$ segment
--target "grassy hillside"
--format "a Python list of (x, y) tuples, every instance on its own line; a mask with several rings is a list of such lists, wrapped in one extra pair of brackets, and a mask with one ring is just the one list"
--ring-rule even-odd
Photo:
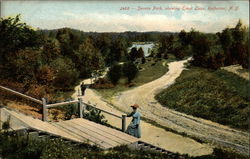
[(183, 71), (180, 77), (177, 79), (175, 84), (164, 90), (155, 97), (163, 106), (171, 108), (176, 110), (182, 112), (214, 121), (222, 124), (231, 126), (233, 127), (248, 130), (248, 118), (250, 114), (249, 108), (248, 91), (249, 85), (248, 81), (241, 78), (235, 75), (224, 70), (220, 70), (214, 71), (209, 70), (200, 68), (193, 67), (188, 70)]
[(139, 86), (152, 81), (159, 78), (165, 74), (168, 70), (168, 68), (167, 64), (173, 57), (167, 60), (157, 59), (155, 59), (148, 56), (147, 61), (145, 64), (140, 64), (140, 69), (135, 79), (133, 79), (131, 87), (128, 87), (127, 83), (127, 79), (123, 78), (120, 79), (118, 83), (114, 88), (104, 89), (96, 89), (104, 98), (108, 98), (111, 97), (117, 93), (128, 90), (129, 89), (132, 87)]

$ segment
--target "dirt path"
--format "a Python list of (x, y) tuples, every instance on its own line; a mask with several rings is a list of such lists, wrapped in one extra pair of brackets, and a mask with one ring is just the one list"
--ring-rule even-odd
[[(141, 121), (141, 126), (143, 130), (142, 138), (142, 141), (144, 141), (163, 148), (173, 152), (177, 152), (183, 154), (188, 154), (192, 156), (199, 156), (204, 155), (211, 154), (213, 150), (211, 145), (206, 144), (202, 144), (192, 139), (170, 132), (158, 127), (144, 121)], [(98, 107), (114, 113), (118, 115), (120, 115), (124, 114), (123, 112), (116, 109), (118, 107), (115, 107), (109, 104), (102, 99), (95, 91), (91, 89), (87, 89), (85, 92), (85, 96), (81, 98), (87, 103), (92, 103), (90, 104), (95, 105)], [(109, 115), (105, 114), (103, 114), (110, 124), (118, 128), (121, 128), (121, 120)], [(80, 86), (76, 86), (75, 89), (75, 93), (71, 96), (74, 98), (78, 98), (78, 97)], [(89, 79), (82, 81), (86, 84), (90, 84), (91, 83), (90, 79)], [(131, 119), (127, 118), (126, 124), (130, 123)]]
[(240, 65), (233, 65), (224, 67), (220, 68), (222, 69), (235, 74), (247, 80), (249, 80), (249, 76), (250, 74), (248, 70), (246, 69), (242, 69), (244, 68)]
[[(149, 123), (142, 121), (141, 122), (141, 126), (143, 130), (143, 132), (141, 140), (152, 144), (168, 150), (173, 152), (177, 152), (183, 154), (188, 154), (192, 156), (199, 156), (209, 154), (211, 154), (213, 150), (211, 146), (207, 144), (202, 144), (192, 139), (176, 134), (167, 131), (161, 128), (155, 126)], [(85, 93), (87, 94), (83, 97), (84, 101), (93, 105), (95, 105), (99, 108), (101, 108), (114, 113), (121, 116), (123, 112), (119, 111), (111, 105), (104, 101), (101, 97), (97, 95), (95, 91), (91, 89), (87, 89)], [(108, 123), (118, 128), (121, 128), (121, 120), (112, 116), (105, 114), (103, 114), (108, 121)], [(127, 118), (127, 122), (126, 120), (127, 125), (130, 123), (131, 119)], [(72, 97), (76, 98), (77, 93)], [(88, 81), (84, 81), (85, 84)], [(79, 87), (76, 87), (77, 91)]]
[(247, 132), (242, 132), (213, 122), (174, 111), (160, 105), (153, 97), (161, 90), (167, 87), (175, 82), (175, 80), (181, 73), (184, 68), (184, 64), (187, 60), (182, 61), (174, 62), (169, 63), (169, 71), (165, 75), (158, 79), (146, 84), (127, 91), (121, 93), (113, 98), (111, 102), (114, 105), (120, 110), (126, 112), (130, 111), (129, 105), (136, 103), (140, 105), (139, 111), (141, 112), (143, 116), (156, 122), (161, 125), (175, 130), (179, 132), (183, 132), (189, 135), (197, 137), (203, 140), (206, 140), (220, 145), (229, 147), (233, 148), (241, 153), (248, 154), (249, 148), (249, 136)]
[[(241, 153), (248, 154), (249, 146), (249, 138), (248, 133), (239, 131), (210, 121), (177, 112), (161, 106), (153, 97), (162, 89), (166, 88), (175, 82), (175, 79), (180, 75), (184, 68), (184, 64), (187, 60), (175, 62), (169, 63), (169, 70), (165, 75), (158, 79), (146, 84), (124, 92), (120, 93), (110, 101), (111, 105), (106, 102), (91, 89), (86, 89), (86, 94), (83, 98), (85, 102), (90, 102), (91, 104), (95, 104), (99, 107), (113, 112), (119, 114), (123, 114), (120, 112), (131, 112), (129, 105), (136, 103), (140, 105), (140, 111), (144, 117), (154, 121), (161, 125), (172, 129), (181, 133), (185, 133), (191, 136), (194, 136), (206, 141), (233, 148)], [(185, 153), (195, 156), (200, 155), (208, 154), (212, 152), (212, 148), (208, 145), (199, 143), (189, 138), (172, 133), (143, 121), (142, 122), (143, 135), (142, 140), (159, 146), (174, 152)], [(121, 121), (108, 115), (105, 115), (111, 125), (114, 125), (120, 128), (121, 126)], [(91, 82), (90, 80), (86, 80), (85, 83)], [(77, 85), (76, 91), (80, 88)], [(77, 93), (72, 96), (75, 98)]]

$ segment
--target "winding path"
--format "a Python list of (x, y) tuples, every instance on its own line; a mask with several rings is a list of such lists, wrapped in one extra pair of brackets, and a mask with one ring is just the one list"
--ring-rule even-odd
[(181, 73), (184, 69), (184, 63), (188, 61), (186, 60), (169, 63), (169, 71), (165, 75), (158, 79), (146, 84), (127, 91), (121, 93), (113, 98), (112, 104), (116, 106), (123, 111), (128, 112), (129, 110), (129, 105), (136, 103), (140, 105), (140, 111), (143, 116), (156, 122), (161, 125), (175, 130), (179, 132), (183, 132), (189, 135), (197, 137), (204, 141), (213, 142), (220, 145), (232, 148), (244, 154), (248, 154), (249, 150), (249, 134), (246, 132), (239, 131), (220, 124), (216, 123), (206, 120), (181, 113), (167, 108), (162, 106), (156, 101), (154, 97), (158, 92), (167, 87), (175, 82), (175, 80)]
[[(248, 133), (236, 130), (213, 122), (174, 111), (160, 105), (154, 98), (154, 97), (158, 92), (174, 83), (176, 78), (180, 76), (181, 72), (185, 69), (184, 64), (190, 59), (169, 63), (169, 71), (162, 77), (151, 82), (127, 91), (120, 93), (111, 100), (110, 104), (106, 102), (91, 89), (86, 89), (86, 94), (83, 99), (97, 105), (98, 107), (112, 111), (118, 114), (122, 114), (122, 112), (127, 112), (131, 111), (129, 105), (136, 103), (140, 105), (140, 109), (139, 110), (145, 118), (152, 120), (165, 127), (170, 128), (181, 133), (185, 133), (191, 136), (194, 136), (205, 141), (232, 148), (241, 153), (248, 154), (249, 150), (249, 137)], [(189, 138), (186, 138), (157, 127), (143, 121), (142, 126), (144, 132), (143, 140), (159, 146), (174, 152), (187, 153), (194, 156), (207, 154), (211, 153), (211, 147), (205, 144), (201, 144)], [(120, 122), (106, 114), (105, 116), (111, 124), (120, 127)], [(89, 82), (89, 80), (84, 80), (85, 84)], [(80, 88), (77, 85), (76, 92)], [(75, 93), (72, 97), (76, 97)]]

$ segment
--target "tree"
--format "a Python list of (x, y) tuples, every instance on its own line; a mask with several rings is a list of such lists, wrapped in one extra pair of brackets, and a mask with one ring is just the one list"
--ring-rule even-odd
[(185, 31), (186, 30), (181, 30), (181, 31), (178, 36), (180, 40), (182, 45), (185, 46), (189, 44), (188, 35)]
[(129, 56), (127, 52), (128, 45), (127, 44), (126, 40), (124, 38), (120, 37), (117, 38), (117, 39), (112, 42), (111, 50), (110, 53), (108, 61), (111, 63), (115, 62), (116, 60), (117, 62), (121, 61), (122, 57), (125, 60), (129, 58)]
[(130, 62), (126, 62), (125, 64), (124, 62), (123, 69), (123, 73), (126, 78), (127, 76), (128, 82), (128, 83), (132, 83), (131, 82), (136, 76), (138, 72), (138, 70), (134, 63)]
[(54, 81), (54, 86), (58, 88), (65, 89), (67, 90), (68, 89), (74, 84), (75, 84), (79, 76), (79, 72), (76, 69), (74, 64), (71, 59), (65, 57), (61, 57), (56, 59), (51, 63), (52, 68), (54, 69), (56, 73)]
[(174, 49), (174, 54), (175, 56), (178, 60), (182, 60), (185, 56), (185, 55), (183, 51), (183, 46), (179, 47), (178, 47)]
[(107, 75), (109, 79), (112, 83), (112, 84), (116, 85), (121, 77), (122, 75), (122, 66), (117, 63), (116, 63), (112, 65), (109, 70), (107, 74)]
[(104, 63), (103, 59), (99, 50), (94, 47), (93, 42), (90, 38), (86, 38), (83, 43), (79, 46), (79, 50), (75, 52), (75, 56), (76, 66), (80, 72), (81, 76), (84, 77), (88, 77), (94, 71), (96, 71), (103, 68), (104, 67)]
[(144, 56), (144, 52), (141, 46), (138, 50), (137, 58), (138, 57), (139, 58), (143, 58)]
[(158, 58), (162, 57), (162, 54), (165, 59), (169, 58), (168, 57), (167, 53), (168, 55), (168, 53), (172, 53), (173, 49), (174, 40), (174, 36), (172, 34), (168, 36), (161, 36), (160, 41), (160, 46), (158, 50), (157, 56)]
[(208, 38), (205, 34), (199, 34), (195, 36), (197, 37), (196, 38), (192, 40), (193, 55), (193, 59), (192, 63), (196, 66), (206, 67), (207, 65), (207, 56), (206, 56), (210, 50), (211, 46), (211, 43)]
[(43, 47), (42, 52), (43, 50), (43, 58), (45, 62), (46, 63), (50, 63), (51, 61), (55, 59), (59, 56), (61, 56), (61, 52), (60, 45), (59, 41), (56, 39), (47, 39), (44, 44)]
[(111, 36), (110, 38), (109, 34), (105, 33), (100, 33), (100, 35), (96, 37), (95, 41), (93, 41), (95, 48), (99, 49), (100, 50), (100, 54), (101, 53), (106, 65), (110, 65), (111, 64), (110, 62), (112, 61), (109, 61), (111, 53), (111, 49), (112, 45)]
[(0, 64), (4, 65), (9, 63), (8, 59), (7, 58), (11, 56), (20, 49), (24, 49), (27, 47), (37, 47), (41, 45), (41, 38), (39, 38), (40, 35), (35, 31), (29, 27), (26, 23), (21, 23), (20, 20), (20, 15), (15, 16), (17, 17), (11, 18), (11, 17), (4, 19), (5, 18), (0, 18)]
[(135, 60), (137, 57), (138, 51), (136, 47), (133, 47), (130, 52), (130, 57), (132, 61), (136, 61)]
[(11, 56), (7, 57), (8, 64), (5, 65), (8, 67), (6, 67), (8, 78), (12, 77), (11, 78), (15, 81), (22, 82), (31, 82), (29, 83), (35, 82), (35, 74), (36, 74), (38, 69), (41, 65), (41, 52), (42, 51), (31, 48), (25, 48), (27, 49), (22, 49), (16, 52)]
[(53, 84), (54, 79), (56, 78), (55, 71), (51, 66), (45, 65), (43, 66), (41, 66), (38, 70), (36, 76), (36, 78), (39, 83), (39, 84), (46, 85), (51, 86), (49, 85)]
[(230, 65), (232, 62), (232, 56), (230, 50), (231, 46), (233, 42), (232, 30), (228, 28), (227, 28), (223, 30), (222, 33), (219, 34), (220, 41), (220, 45), (221, 44), (224, 51), (225, 57), (226, 57), (225, 62), (226, 65)]

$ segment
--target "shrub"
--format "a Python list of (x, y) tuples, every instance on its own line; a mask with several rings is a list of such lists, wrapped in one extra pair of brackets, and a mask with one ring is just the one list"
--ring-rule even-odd
[(121, 77), (122, 75), (122, 71), (121, 73), (122, 69), (122, 66), (117, 63), (116, 63), (112, 66), (111, 66), (107, 74), (107, 75), (109, 79), (112, 83), (112, 84), (116, 85)]
[(109, 125), (107, 124), (107, 120), (105, 120), (105, 118), (101, 113), (101, 111), (95, 109), (89, 106), (88, 106), (85, 108), (89, 111), (88, 112), (84, 112), (83, 114), (83, 118), (85, 118), (91, 121), (93, 121), (100, 124), (105, 125)]
[(123, 73), (126, 78), (127, 76), (128, 82), (129, 84), (136, 76), (138, 72), (138, 70), (136, 66), (131, 62), (126, 62), (128, 63), (124, 63), (123, 68)]

